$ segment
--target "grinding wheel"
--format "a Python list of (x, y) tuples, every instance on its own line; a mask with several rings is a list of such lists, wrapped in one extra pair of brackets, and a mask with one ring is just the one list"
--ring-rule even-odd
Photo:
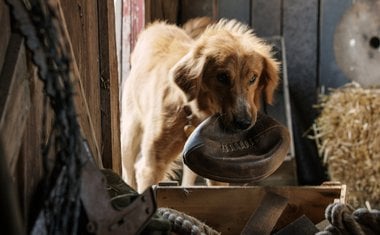
[(380, 1), (376, 0), (362, 0), (354, 3), (350, 9), (345, 14), (342, 18), (336, 29), (334, 39), (334, 51), (337, 63), (349, 79), (357, 82), (364, 87), (376, 86), (380, 85)]

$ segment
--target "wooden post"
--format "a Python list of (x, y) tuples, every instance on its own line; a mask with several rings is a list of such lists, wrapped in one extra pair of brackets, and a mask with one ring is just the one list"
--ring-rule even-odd
[(115, 24), (114, 6), (112, 1), (106, 1), (98, 0), (99, 12), (99, 41), (100, 63), (100, 89), (101, 111), (102, 137), (103, 148), (101, 150), (103, 164), (105, 168), (111, 168), (116, 172), (120, 174), (121, 172), (120, 137), (119, 112), (119, 89), (117, 61), (116, 51)]

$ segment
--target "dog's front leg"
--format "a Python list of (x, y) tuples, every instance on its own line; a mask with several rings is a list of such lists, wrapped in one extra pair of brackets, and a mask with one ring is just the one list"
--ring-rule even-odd
[(229, 186), (229, 183), (216, 181), (208, 179), (205, 181), (207, 181), (207, 185), (210, 186)]
[[(141, 157), (135, 165), (136, 178), (137, 184), (137, 190), (140, 194), (149, 187), (158, 183), (163, 180), (168, 166), (168, 156), (165, 151), (163, 151), (164, 146), (160, 145), (158, 140), (154, 138), (155, 133), (151, 132), (144, 132), (144, 134), (141, 146)], [(153, 130), (153, 128), (145, 128), (148, 130)]]
[(121, 126), (121, 144), (122, 166), (122, 177), (125, 182), (130, 186), (135, 189), (137, 189), (134, 166), (136, 162), (140, 149), (141, 141), (142, 137), (140, 125), (139, 120), (136, 116), (131, 113), (127, 118), (122, 119)]
[(182, 182), (181, 184), (183, 187), (192, 186), (194, 185), (196, 180), (197, 174), (196, 174), (189, 168), (184, 164), (183, 165), (183, 169)]

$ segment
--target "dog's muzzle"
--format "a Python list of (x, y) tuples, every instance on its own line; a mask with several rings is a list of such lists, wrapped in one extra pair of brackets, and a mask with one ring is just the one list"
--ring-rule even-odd
[(270, 117), (259, 112), (255, 125), (243, 131), (237, 131), (233, 133), (224, 131), (219, 116), (215, 115), (207, 119), (200, 124), (189, 137), (184, 147), (183, 155), (184, 163), (192, 170), (199, 175), (209, 179), (223, 182), (238, 183), (246, 183), (260, 180), (272, 174), (282, 163), (289, 150), (290, 142), (290, 137), (287, 128)]

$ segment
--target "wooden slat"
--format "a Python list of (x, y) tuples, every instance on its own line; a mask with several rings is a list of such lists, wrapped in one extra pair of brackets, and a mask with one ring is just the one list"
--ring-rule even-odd
[[(126, 80), (129, 75), (130, 69), (130, 56), (136, 42), (138, 34), (143, 28), (145, 24), (145, 7), (144, 0), (123, 0), (122, 20), (121, 53), (121, 82), (120, 87), (122, 87), (123, 81)], [(119, 92), (122, 93), (122, 90)]]
[(288, 199), (277, 194), (270, 192), (265, 193), (263, 198), (260, 202), (259, 206), (251, 216), (248, 221), (243, 230), (241, 234), (244, 235), (249, 235), (253, 234), (260, 235), (267, 235), (271, 233), (278, 220), (288, 204)]
[(102, 156), (103, 164), (105, 168), (111, 168), (117, 173), (121, 174), (121, 160), (120, 147), (119, 104), (118, 66), (116, 52), (115, 23), (114, 6), (112, 1), (106, 1), (98, 0), (99, 10), (99, 39), (100, 61), (101, 91), (100, 95), (101, 105), (102, 131), (102, 141), (103, 139)]
[(100, 77), (99, 68), (98, 13), (98, 6), (96, 0), (90, 4), (84, 0), (69, 0), (67, 1), (58, 1), (57, 4), (62, 10), (61, 18), (68, 33), (68, 38), (74, 55), (73, 62), (73, 68), (80, 73), (75, 75), (76, 80), (74, 84), (78, 95), (74, 98), (77, 106), (77, 110), (81, 127), (88, 142), (95, 159), (98, 166), (102, 166), (101, 157), (102, 138), (101, 133)]
[(185, 23), (189, 19), (201, 16), (206, 16), (213, 17), (213, 0), (182, 0), (180, 4), (180, 10), (179, 8), (180, 13), (178, 21), (180, 21), (177, 23), (181, 24)]
[(284, 0), (283, 23), (283, 34), (285, 42), (286, 53), (288, 69), (288, 77), (291, 94), (292, 97), (303, 112), (303, 116), (306, 126), (310, 126), (313, 122), (316, 110), (311, 107), (317, 102), (316, 86), (317, 72), (317, 43), (318, 21), (318, 0), (311, 0), (307, 1), (301, 0)]
[(321, 165), (320, 161), (314, 141), (309, 139), (305, 135), (306, 131), (310, 128), (316, 117), (317, 111), (313, 106), (317, 103), (317, 88), (318, 36), (318, 0), (285, 0), (283, 3), (283, 35), (285, 43), (288, 75), (289, 89), (292, 107), (292, 117), (294, 134), (295, 152), (297, 160), (298, 179), (300, 184), (312, 185), (319, 184), (324, 180), (325, 174), (324, 170)]
[(352, 0), (321, 0), (320, 7), (320, 31), (319, 54), (319, 85), (324, 87), (326, 92), (328, 91), (328, 88), (336, 88), (343, 85), (349, 81), (340, 69), (337, 64), (335, 60), (334, 49), (334, 38), (335, 30), (342, 17), (345, 12), (352, 4)]
[(11, 33), (10, 21), (8, 8), (4, 1), (0, 1), (0, 20), (2, 27), (0, 35), (0, 71), (1, 73), (2, 69), (7, 48)]
[(326, 206), (341, 196), (342, 186), (293, 187), (229, 187), (191, 187), (187, 188), (179, 187), (156, 187), (157, 203), (158, 207), (169, 207), (180, 211), (195, 217), (199, 219), (224, 234), (240, 234), (250, 215), (258, 208), (260, 200), (263, 196), (265, 192), (272, 192), (287, 198), (289, 206), (285, 209), (276, 226), (275, 229), (281, 228), (293, 221), (304, 214), (310, 218), (313, 223), (318, 223), (324, 219), (324, 213)]
[(148, 24), (149, 22), (153, 22), (156, 20), (165, 20), (170, 23), (175, 24), (177, 23), (178, 12), (179, 6), (179, 0), (145, 0), (145, 24)]
[(249, 0), (236, 0), (232, 1), (228, 0), (218, 0), (218, 18), (221, 18), (236, 19), (240, 21), (249, 25), (251, 20), (250, 21), (251, 9), (251, 1)]
[(24, 132), (26, 120), (30, 109), (30, 101), (29, 84), (27, 79), (26, 56), (22, 38), (17, 34), (12, 34), (10, 40), (5, 57), (3, 69), (0, 76), (0, 143), (3, 147), (5, 155), (11, 173), (14, 177), (19, 152), (22, 142), (21, 140)]
[[(30, 85), (31, 108), (27, 119), (26, 126), (22, 140), (23, 143), (21, 149), (17, 169), (17, 184), (20, 197), (20, 205), (22, 210), (25, 226), (28, 231), (33, 224), (31, 224), (38, 213), (40, 208), (42, 197), (33, 197), (37, 191), (43, 175), (43, 159), (42, 148), (43, 144), (42, 135), (43, 130), (44, 132), (49, 133), (52, 127), (52, 112), (49, 108), (49, 103), (47, 109), (44, 111), (44, 98), (43, 85), (42, 81), (38, 78), (36, 70), (29, 66), (29, 73), (31, 74)], [(46, 111), (46, 119), (44, 124), (43, 122), (42, 114)], [(43, 125), (47, 129), (44, 130)]]
[(279, 36), (282, 35), (282, 5), (283, 0), (252, 0), (251, 15), (251, 24), (258, 36), (263, 37)]
[(144, 0), (124, 0), (123, 5), (124, 8), (123, 13), (123, 21), (125, 16), (125, 20), (126, 25), (125, 26), (130, 28), (129, 35), (127, 30), (126, 40), (127, 39), (129, 39), (128, 42), (130, 45), (132, 50), (133, 49), (137, 40), (139, 32), (144, 28), (145, 22), (145, 5)]

